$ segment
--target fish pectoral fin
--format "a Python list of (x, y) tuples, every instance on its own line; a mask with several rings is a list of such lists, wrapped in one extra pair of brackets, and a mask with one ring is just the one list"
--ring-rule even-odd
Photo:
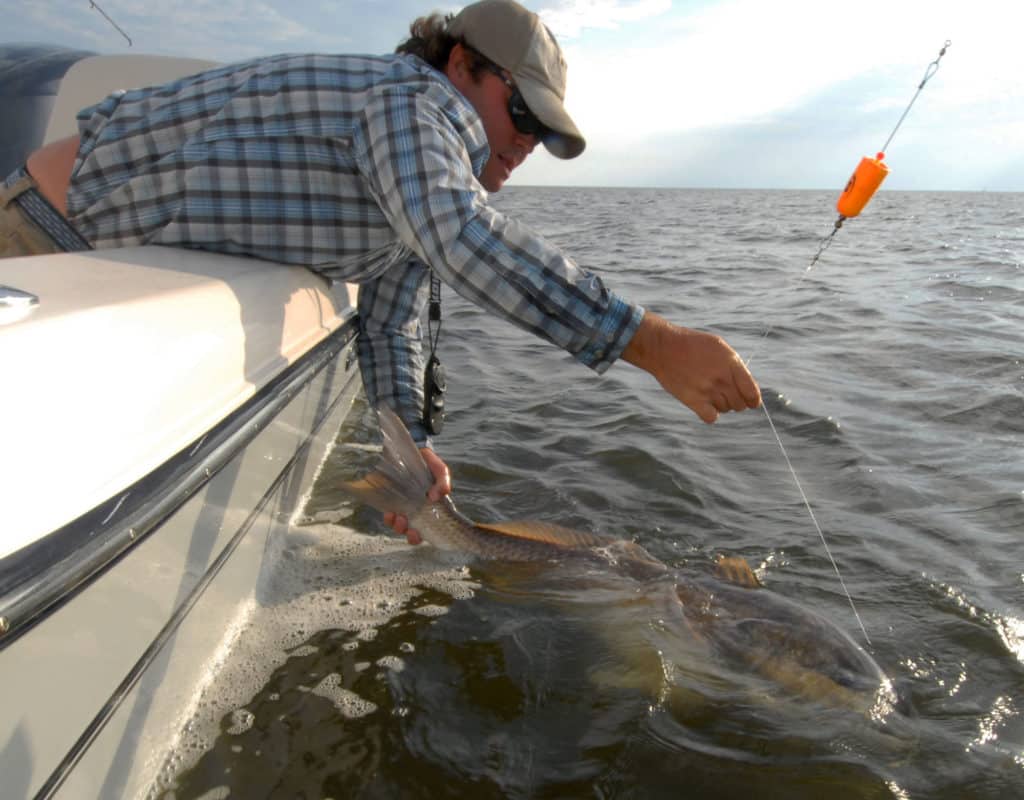
[(715, 573), (718, 578), (746, 588), (762, 588), (762, 584), (745, 559), (738, 557), (719, 556), (716, 561), (715, 568)]
[(476, 528), (505, 536), (541, 542), (571, 548), (582, 548), (608, 545), (609, 540), (605, 537), (543, 521), (517, 520), (484, 523), (477, 523)]

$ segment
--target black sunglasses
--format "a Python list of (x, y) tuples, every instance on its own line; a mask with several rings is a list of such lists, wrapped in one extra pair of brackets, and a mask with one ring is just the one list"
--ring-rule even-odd
[(484, 60), (484, 64), (487, 69), (499, 77), (512, 92), (508, 102), (508, 110), (515, 129), (525, 135), (532, 135), (542, 141), (554, 132), (537, 118), (526, 104), (521, 92), (512, 80), (508, 77), (503, 69), (492, 62)]

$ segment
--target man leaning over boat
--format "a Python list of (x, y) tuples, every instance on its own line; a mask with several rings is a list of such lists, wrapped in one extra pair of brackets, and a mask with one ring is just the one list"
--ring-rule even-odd
[[(558, 43), (537, 16), (511, 0), (480, 0), (454, 15), (417, 18), (395, 54), (377, 57), (341, 55), (277, 55), (215, 68), (159, 86), (119, 91), (77, 114), (79, 134), (34, 151), (0, 188), (0, 257), (155, 244), (196, 248), (306, 266), (330, 279), (359, 284), (359, 358), (368, 402), (395, 408), (417, 442), (436, 480), (429, 493), (435, 501), (452, 489), (447, 467), (433, 451), (424, 409), (424, 371), (420, 319), (428, 299), (431, 271), (462, 297), (565, 350), (599, 374), (620, 358), (651, 373), (665, 389), (709, 424), (721, 413), (759, 406), (759, 387), (734, 350), (716, 335), (677, 326), (608, 290), (604, 282), (524, 226), (493, 209), (488, 200), (541, 142), (558, 159), (576, 158), (586, 143), (563, 106), (567, 67)], [(385, 514), (385, 521), (415, 544), (420, 538), (401, 515)]]

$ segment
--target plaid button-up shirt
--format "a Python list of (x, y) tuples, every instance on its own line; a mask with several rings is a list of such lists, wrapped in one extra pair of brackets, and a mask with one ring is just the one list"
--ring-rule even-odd
[(368, 401), (395, 407), (418, 443), (430, 443), (421, 422), (423, 362), (420, 319), (428, 293), (430, 268), (456, 292), (489, 311), (567, 350), (583, 363), (601, 373), (618, 358), (639, 324), (644, 310), (608, 292), (600, 278), (582, 269), (546, 241), (493, 209), (477, 178), (490, 154), (483, 126), (474, 109), (443, 75), (414, 56), (279, 55), (214, 69), (164, 85), (116, 93), (78, 114), (81, 143), (68, 196), (68, 217), (97, 249), (149, 243), (193, 247), (307, 266), (332, 279), (359, 283), (359, 355)]

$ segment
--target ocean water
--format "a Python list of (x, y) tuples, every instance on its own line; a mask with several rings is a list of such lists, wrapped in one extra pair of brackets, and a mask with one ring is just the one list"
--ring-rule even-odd
[(153, 794), (164, 797), (516, 798), (1004, 798), (1024, 795), (1024, 194), (881, 192), (861, 216), (845, 223), (812, 271), (806, 268), (835, 219), (831, 192), (512, 188), (495, 202), (604, 276), (611, 288), (678, 323), (720, 333), (749, 361), (781, 439), (871, 640), (867, 643), (762, 410), (726, 415), (709, 427), (660, 390), (652, 378), (622, 363), (598, 377), (559, 351), (488, 316), (446, 290), (440, 354), (449, 374), (448, 423), (436, 447), (452, 468), (456, 503), (475, 520), (540, 519), (631, 538), (674, 568), (707, 569), (718, 554), (745, 557), (769, 590), (817, 610), (863, 644), (893, 680), (904, 706), (882, 722), (780, 695), (754, 682), (724, 681), (709, 667), (689, 672), (653, 608), (610, 579), (560, 581), (557, 564), (540, 577), (506, 565), (476, 564), (390, 537), (374, 512), (353, 507), (336, 487), (375, 461), (373, 415), (362, 404), (341, 432), (288, 552), (308, 565), (295, 579), (311, 583), (301, 616), (252, 621), (277, 650), (243, 689), (226, 673), (220, 690), (225, 698)]

